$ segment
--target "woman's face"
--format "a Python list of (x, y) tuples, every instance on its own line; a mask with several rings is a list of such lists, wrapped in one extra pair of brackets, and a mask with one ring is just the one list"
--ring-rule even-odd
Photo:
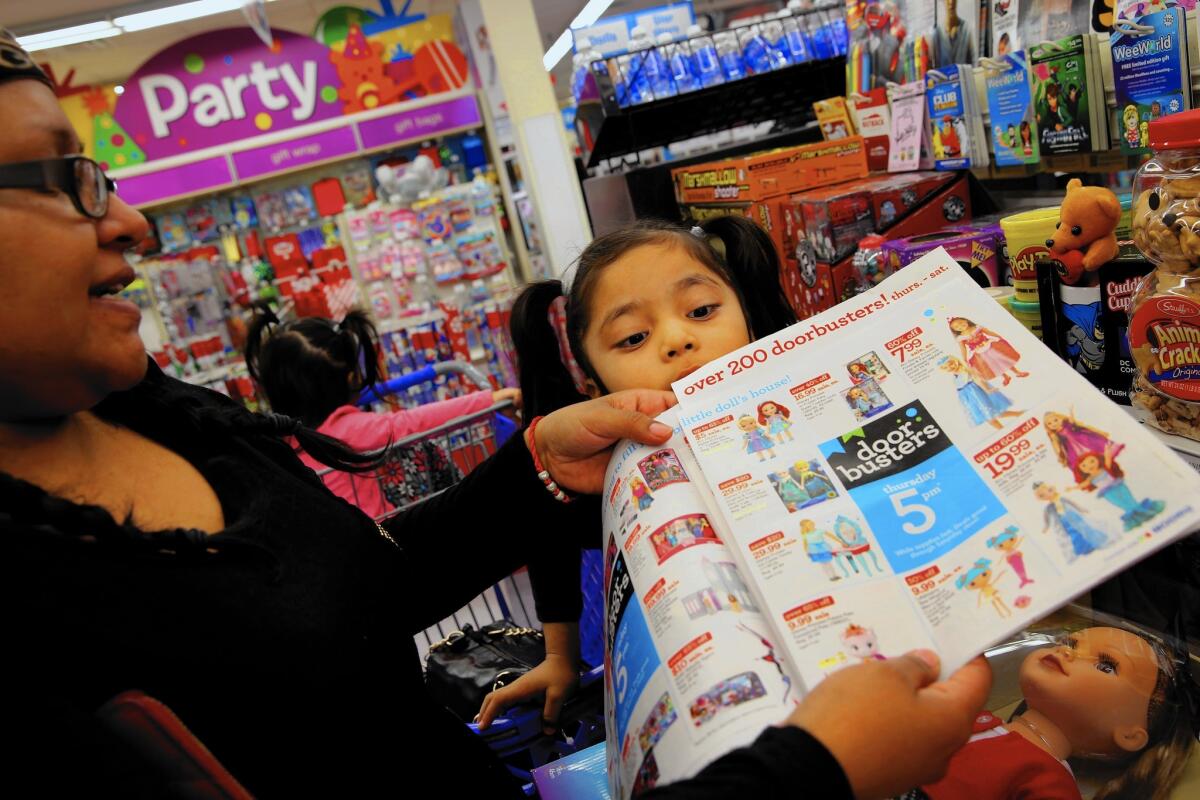
[[(131, 388), (144, 376), (147, 354), (138, 333), (140, 314), (135, 305), (101, 294), (106, 287), (124, 287), (136, 277), (122, 253), (147, 235), (146, 218), (111, 194), (107, 217), (96, 221), (81, 215), (65, 192), (0, 188), (0, 273), (5, 289), (0, 295), (0, 420), (9, 421), (55, 417), (90, 408), (111, 392)], [(0, 141), (0, 164), (59, 157), (82, 152), (76, 136), (50, 88), (34, 80), (16, 80), (0, 84), (0, 115), (20, 123), (9, 125)]]

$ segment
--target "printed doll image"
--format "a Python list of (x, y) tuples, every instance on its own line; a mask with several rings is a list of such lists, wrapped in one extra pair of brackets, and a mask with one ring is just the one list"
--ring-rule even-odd
[(782, 702), (786, 703), (790, 694), (792, 682), (785, 672), (781, 663), (775, 655), (775, 648), (771, 641), (761, 634), (742, 623), (738, 623), (738, 628), (758, 639), (762, 646), (766, 649), (766, 653), (758, 658), (773, 666), (777, 670), (785, 688)]
[(1017, 366), (1021, 356), (1007, 341), (994, 332), (962, 317), (951, 317), (948, 324), (960, 348), (961, 359), (970, 367), (972, 371), (985, 381), (991, 381), (1000, 378), (1003, 386), (1007, 386), (1014, 377), (1028, 377), (1029, 373), (1021, 370)]
[(715, 532), (704, 515), (695, 514), (676, 518), (664, 524), (650, 534), (649, 540), (660, 565), (679, 551), (700, 544), (720, 542)]
[(846, 401), (858, 420), (864, 420), (892, 406), (891, 402), (882, 391), (874, 379), (867, 379), (849, 389), (843, 395)]
[(1020, 580), (1019, 589), (1034, 582), (1027, 575), (1020, 546), (1024, 541), (1024, 537), (1020, 536), (1018, 530), (1015, 526), (1010, 526), (998, 534), (986, 540), (986, 546), (997, 550), (1004, 555), (1005, 560)]
[(936, 800), (997, 797), (1078, 800), (1082, 795), (1067, 759), (1091, 760), (1120, 771), (1098, 790), (1093, 800), (1156, 800), (1170, 796), (1184, 770), (1195, 741), (1193, 708), (1184, 698), (1191, 680), (1186, 666), (1156, 640), (1122, 628), (1089, 627), (1062, 637), (1058, 644), (1033, 651), (1022, 661), (1018, 679), (1024, 703), (1007, 723), (985, 711), (976, 718), (973, 737), (949, 761), (947, 774), (938, 782), (920, 787), (911, 795)]
[(812, 503), (812, 498), (790, 474), (784, 473), (769, 473), (767, 477), (775, 491), (789, 512), (793, 513)]
[(1044, 533), (1054, 532), (1066, 561), (1071, 564), (1078, 557), (1087, 555), (1110, 544), (1112, 539), (1103, 529), (1091, 521), (1082, 507), (1061, 495), (1057, 488), (1052, 485), (1039, 481), (1032, 485), (1035, 496), (1046, 504), (1043, 511)]
[(1085, 491), (1095, 491), (1098, 497), (1110, 503), (1120, 511), (1125, 530), (1131, 530), (1160, 514), (1165, 509), (1165, 501), (1148, 499), (1137, 500), (1127, 485), (1122, 471), (1115, 463), (1113, 458), (1114, 446), (1109, 442), (1103, 453), (1091, 452), (1083, 454), (1076, 463), (1076, 472), (1083, 476), (1075, 488)]
[(789, 475), (798, 483), (811, 498), (818, 499), (836, 498), (837, 492), (821, 467), (814, 462), (803, 460), (797, 460), (788, 470)]
[(878, 383), (884, 381), (890, 374), (875, 352), (871, 351), (847, 365), (847, 372), (852, 383), (857, 385), (873, 378)]
[(862, 662), (866, 662), (874, 660), (885, 660), (888, 658), (879, 652), (877, 637), (873, 629), (862, 627), (856, 624), (850, 624), (842, 634), (842, 642), (850, 653)]
[(1020, 416), (1023, 412), (1011, 409), (1012, 403), (1004, 393), (992, 387), (959, 359), (947, 355), (938, 362), (939, 367), (953, 377), (957, 396), (963, 410), (971, 424), (977, 426), (985, 422), (997, 429), (1003, 428), (1001, 418)]
[(670, 484), (689, 481), (687, 476), (675, 453), (669, 449), (664, 449), (655, 452), (638, 462), (640, 472), (651, 490), (656, 492)]
[(1076, 421), (1073, 409), (1066, 415), (1056, 412), (1049, 412), (1044, 415), (1043, 422), (1046, 432), (1060, 465), (1072, 470), (1076, 483), (1085, 477), (1076, 469), (1079, 459), (1085, 454), (1091, 452), (1103, 453), (1111, 444), (1113, 463), (1125, 445), (1113, 443), (1107, 433)]
[(853, 362), (847, 366), (847, 368), (851, 382), (857, 384), (869, 379), (872, 377), (864, 364), (860, 362)]
[(850, 517), (840, 514), (836, 519), (833, 526), (833, 536), (841, 544), (842, 549), (839, 554), (847, 558), (857, 574), (858, 570), (857, 564), (861, 564), (867, 575), (872, 576), (871, 564), (879, 574), (883, 572), (870, 543), (860, 525)]
[(635, 476), (630, 479), (630, 492), (637, 504), (639, 512), (650, 508), (653, 502), (653, 496), (649, 489), (641, 478)]
[(735, 706), (765, 696), (766, 692), (761, 680), (755, 672), (748, 671), (733, 676), (719, 682), (706, 692), (695, 699), (690, 705), (689, 710), (693, 723), (699, 727), (711, 721), (722, 708)]
[(770, 436), (759, 425), (753, 417), (745, 415), (738, 419), (738, 426), (743, 432), (743, 442), (747, 454), (757, 454), (760, 463), (766, 460), (764, 452), (774, 459), (774, 443)]
[(660, 739), (665, 732), (677, 719), (677, 715), (669, 693), (664, 693), (655, 705), (639, 732), (638, 737), (640, 747), (643, 753), (649, 752)]
[(800, 534), (805, 553), (812, 562), (820, 567), (829, 581), (834, 582), (841, 580), (835, 571), (833, 565), (835, 546), (840, 546), (840, 542), (828, 532), (818, 529), (814, 521), (810, 519), (803, 519), (800, 523)]
[(981, 558), (955, 581), (958, 589), (965, 589), (977, 592), (977, 608), (981, 607), (985, 599), (989, 602), (1002, 619), (1011, 616), (1011, 611), (1000, 596), (999, 590), (994, 586), (1004, 574), (1003, 572), (993, 575), (990, 559)]
[(793, 424), (790, 420), (790, 412), (786, 407), (771, 401), (766, 401), (758, 406), (757, 411), (759, 425), (766, 427), (771, 438), (777, 443), (782, 443), (786, 437), (786, 441), (793, 441), (794, 437), (790, 430)]

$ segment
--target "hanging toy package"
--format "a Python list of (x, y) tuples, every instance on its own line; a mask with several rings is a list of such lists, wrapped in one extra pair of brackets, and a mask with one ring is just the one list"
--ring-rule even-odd
[(1200, 109), (1173, 115), (1149, 123), (1149, 143), (1154, 156), (1139, 169), (1135, 183), (1132, 227), (1135, 244), (1156, 268), (1142, 280), (1130, 306), (1129, 345), (1135, 368), (1133, 402), (1147, 423), (1167, 432), (1200, 441)]

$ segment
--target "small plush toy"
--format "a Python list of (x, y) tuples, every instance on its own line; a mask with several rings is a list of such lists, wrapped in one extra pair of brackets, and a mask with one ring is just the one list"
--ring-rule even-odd
[(1078, 178), (1068, 181), (1066, 195), (1060, 209), (1060, 221), (1052, 238), (1046, 240), (1046, 245), (1060, 263), (1059, 274), (1064, 283), (1071, 285), (1077, 284), (1086, 272), (1094, 272), (1117, 256), (1119, 249), (1115, 232), (1121, 213), (1120, 203), (1114, 193), (1103, 187), (1084, 187)]

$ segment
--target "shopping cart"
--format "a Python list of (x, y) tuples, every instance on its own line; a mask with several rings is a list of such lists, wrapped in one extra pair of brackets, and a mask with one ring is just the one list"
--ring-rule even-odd
[[(602, 699), (603, 680), (601, 557), (595, 551), (585, 554), (581, 579), (585, 590), (584, 613), (581, 622), (582, 653), (589, 670), (581, 675), (579, 692), (564, 706), (559, 726), (567, 735), (550, 737), (542, 734), (541, 705), (515, 707), (483, 732), (470, 725), (508, 765), (510, 770), (526, 784), (527, 794), (533, 795), (531, 769), (604, 739)], [(518, 426), (502, 413), (511, 405), (505, 402), (479, 412), (452, 420), (434, 429), (397, 441), (388, 448), (376, 473), (383, 495), (396, 509), (378, 517), (379, 522), (454, 485), (500, 447), (515, 432)], [(523, 627), (542, 627), (534, 611), (531, 585), (524, 569), (486, 590), (457, 612), (414, 637), (423, 664), (431, 646), (469, 624), (476, 629), (505, 618)], [(358, 403), (363, 406), (444, 375), (458, 374), (480, 388), (491, 388), (485, 375), (474, 366), (457, 362), (443, 362), (364, 389)]]

